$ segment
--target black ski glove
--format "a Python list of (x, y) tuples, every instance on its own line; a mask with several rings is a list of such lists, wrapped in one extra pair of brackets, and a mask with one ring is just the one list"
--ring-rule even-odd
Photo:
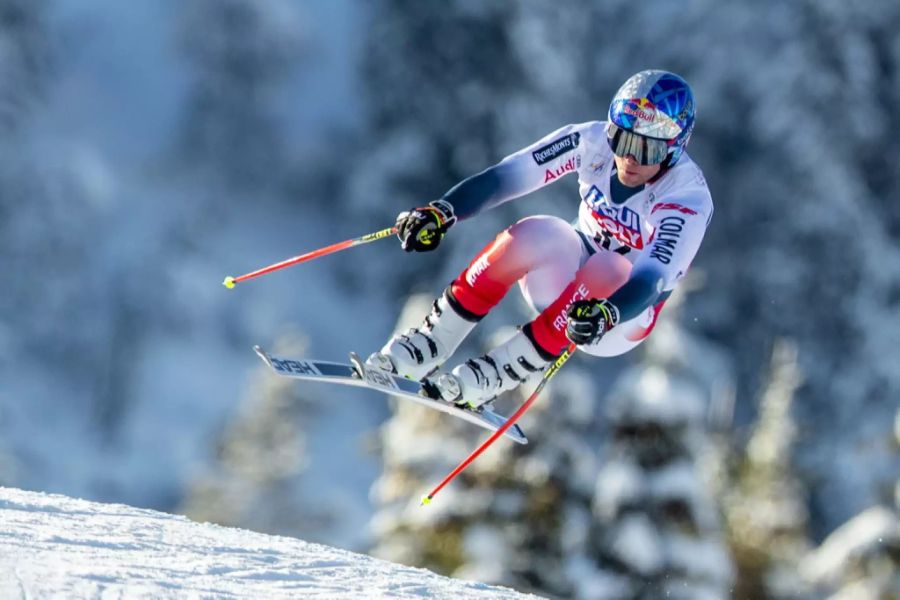
[(457, 221), (452, 205), (443, 200), (436, 200), (429, 203), (426, 207), (416, 208), (400, 213), (397, 218), (396, 225), (398, 230), (397, 234), (405, 251), (425, 252), (436, 249), (446, 232)]
[(586, 345), (593, 344), (600, 340), (606, 332), (617, 324), (619, 319), (619, 310), (607, 300), (592, 299), (573, 302), (567, 311), (567, 318), (566, 335), (569, 340), (578, 345)]

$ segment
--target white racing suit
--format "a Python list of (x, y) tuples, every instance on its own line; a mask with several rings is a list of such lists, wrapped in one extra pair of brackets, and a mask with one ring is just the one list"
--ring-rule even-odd
[(638, 191), (611, 188), (618, 185), (613, 154), (606, 139), (605, 122), (595, 121), (563, 127), (531, 145), (507, 157), (498, 164), (461, 182), (442, 197), (453, 206), (460, 220), (558, 181), (569, 174), (578, 174), (580, 201), (578, 219), (573, 225), (553, 216), (536, 216), (523, 219), (507, 229), (483, 249), (451, 284), (447, 298), (459, 313), (475, 321), (485, 315), (516, 282), (538, 316), (523, 329), (546, 356), (557, 356), (569, 343), (565, 336), (565, 311), (573, 301), (585, 298), (608, 298), (620, 312), (620, 322), (594, 345), (584, 345), (579, 348), (596, 356), (614, 356), (629, 351), (648, 336), (665, 301), (686, 272), (698, 250), (714, 209), (704, 175), (686, 152), (676, 164)]

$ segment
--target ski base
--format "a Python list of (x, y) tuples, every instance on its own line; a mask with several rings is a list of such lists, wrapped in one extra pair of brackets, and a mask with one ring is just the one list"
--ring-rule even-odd
[[(294, 359), (271, 355), (259, 346), (254, 346), (254, 350), (267, 365), (278, 375), (291, 378), (333, 383), (371, 389), (407, 399), (462, 419), (491, 431), (495, 431), (505, 424), (506, 418), (488, 408), (470, 409), (458, 406), (429, 396), (424, 386), (419, 382), (395, 376), (376, 369), (367, 369), (363, 361), (355, 354), (350, 355), (351, 364), (308, 359)], [(527, 438), (517, 424), (509, 428), (504, 435), (519, 444), (528, 444)]]

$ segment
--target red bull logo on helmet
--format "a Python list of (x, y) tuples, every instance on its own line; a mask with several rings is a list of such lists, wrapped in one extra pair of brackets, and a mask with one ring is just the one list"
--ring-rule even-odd
[(682, 133), (683, 129), (674, 119), (647, 98), (632, 98), (615, 100), (610, 112), (611, 120), (620, 127), (638, 134), (653, 138), (667, 140), (674, 140)]
[(635, 98), (626, 101), (623, 107), (623, 112), (638, 119), (653, 123), (657, 116), (657, 110), (655, 105), (646, 98)]

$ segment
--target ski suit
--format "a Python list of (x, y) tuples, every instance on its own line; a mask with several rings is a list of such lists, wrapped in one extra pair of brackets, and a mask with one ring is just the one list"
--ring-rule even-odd
[(549, 356), (557, 356), (569, 343), (565, 335), (567, 307), (576, 299), (607, 298), (619, 309), (620, 321), (596, 343), (579, 348), (595, 356), (616, 356), (634, 348), (649, 335), (664, 304), (696, 255), (714, 209), (703, 173), (686, 153), (661, 176), (639, 188), (627, 188), (618, 182), (613, 154), (606, 139), (606, 122), (594, 121), (564, 126), (531, 145), (504, 158), (500, 163), (459, 183), (443, 196), (461, 220), (543, 187), (575, 172), (579, 184), (580, 204), (577, 221), (570, 223), (553, 216), (531, 216), (504, 230), (476, 256), (450, 285), (448, 297), (456, 310), (474, 321), (486, 315), (517, 281), (527, 302), (539, 315), (523, 328), (538, 348)]

